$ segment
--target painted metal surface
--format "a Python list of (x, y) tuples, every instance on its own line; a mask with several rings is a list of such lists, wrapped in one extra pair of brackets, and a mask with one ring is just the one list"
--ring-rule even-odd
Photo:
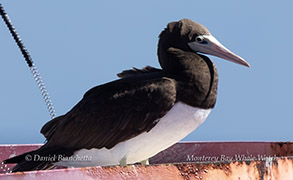
[(213, 161), (227, 162), (231, 161), (260, 160), (264, 160), (270, 157), (274, 157), (293, 156), (293, 142), (183, 142), (175, 144), (166, 150), (161, 152), (149, 160), (152, 164), (163, 163), (188, 162), (205, 162)]
[[(15, 180), (26, 179), (39, 179), (43, 180), (54, 179), (139, 179), (205, 179), (209, 180), (226, 179), (270, 179), (293, 180), (293, 142), (182, 142), (174, 145), (168, 149), (158, 154), (150, 160), (151, 166), (134, 165), (125, 167), (96, 167), (59, 169), (6, 174), (0, 168), (0, 180), (5, 179), (11, 179)], [(0, 145), (0, 161), (12, 156), (36, 149), (42, 145), (36, 144), (34, 145)]]

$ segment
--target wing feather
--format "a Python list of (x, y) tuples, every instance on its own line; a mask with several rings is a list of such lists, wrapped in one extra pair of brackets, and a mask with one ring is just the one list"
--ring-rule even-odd
[(125, 78), (93, 88), (87, 92), (82, 100), (70, 111), (66, 114), (53, 126), (49, 126), (42, 129), (50, 129), (50, 135), (46, 147), (61, 146), (68, 148), (105, 148), (111, 148), (121, 141), (124, 141), (141, 133), (147, 132), (158, 123), (158, 119), (164, 116), (172, 107), (176, 100), (176, 85), (173, 79), (157, 76), (147, 80), (141, 76), (140, 78), (134, 77)]

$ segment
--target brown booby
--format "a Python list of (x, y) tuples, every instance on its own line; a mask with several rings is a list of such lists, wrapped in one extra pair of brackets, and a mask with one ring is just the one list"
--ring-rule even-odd
[(142, 69), (127, 70), (118, 74), (120, 79), (94, 87), (85, 93), (82, 100), (67, 113), (48, 122), (42, 127), (41, 132), (46, 138), (47, 142), (39, 149), (5, 160), (4, 163), (17, 163), (12, 172), (45, 169), (49, 169), (56, 165), (79, 167), (90, 166), (104, 166), (133, 164), (139, 162), (143, 162), (182, 139), (203, 123), (216, 103), (218, 76), (216, 67), (210, 59), (200, 53), (209, 54), (249, 67), (248, 63), (243, 59), (227, 49), (202, 25), (187, 19), (169, 23), (159, 36), (158, 51), (159, 62), (162, 69), (147, 66)]

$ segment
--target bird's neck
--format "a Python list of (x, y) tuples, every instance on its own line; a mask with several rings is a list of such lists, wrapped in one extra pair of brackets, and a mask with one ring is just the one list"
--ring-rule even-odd
[(218, 75), (216, 67), (208, 57), (191, 52), (183, 51), (179, 49), (174, 48), (170, 48), (163, 54), (161, 54), (164, 59), (160, 61), (164, 63), (163, 71), (173, 77), (176, 81), (178, 85), (178, 95), (177, 93), (178, 100), (192, 106), (206, 109), (213, 108), (216, 102), (217, 91)]

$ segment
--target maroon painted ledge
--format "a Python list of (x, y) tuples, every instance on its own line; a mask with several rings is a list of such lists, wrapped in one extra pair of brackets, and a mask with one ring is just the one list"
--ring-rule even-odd
[[(150, 159), (150, 166), (135, 165), (124, 167), (101, 167), (75, 168), (64, 168), (51, 170), (33, 171), (21, 173), (5, 173), (4, 169), (14, 167), (10, 165), (6, 167), (2, 165), (0, 169), (0, 180), (5, 179), (5, 180), (36, 179), (41, 180), (58, 179), (62, 180), (69, 179), (213, 179), (211, 180), (220, 179), (293, 179), (293, 142), (180, 142), (165, 150)], [(30, 144), (28, 145), (0, 145), (0, 162), (10, 157), (29, 151), (37, 149), (42, 144)]]

